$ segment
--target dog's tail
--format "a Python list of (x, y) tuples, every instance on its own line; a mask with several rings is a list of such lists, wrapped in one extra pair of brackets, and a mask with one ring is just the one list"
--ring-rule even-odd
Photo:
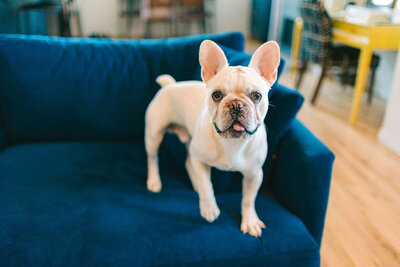
[(171, 84), (175, 83), (176, 81), (173, 77), (167, 74), (163, 74), (165, 75), (161, 75), (157, 77), (156, 82), (162, 87), (164, 87)]

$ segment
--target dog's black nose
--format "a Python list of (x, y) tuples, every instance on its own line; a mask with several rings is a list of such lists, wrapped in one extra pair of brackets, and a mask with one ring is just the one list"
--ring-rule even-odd
[(239, 100), (233, 100), (230, 104), (230, 108), (231, 112), (235, 114), (236, 115), (237, 115), (242, 111), (243, 107), (243, 103)]

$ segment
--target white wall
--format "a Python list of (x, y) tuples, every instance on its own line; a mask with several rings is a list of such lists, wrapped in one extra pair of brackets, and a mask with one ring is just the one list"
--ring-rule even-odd
[(246, 35), (249, 35), (250, 29), (251, 0), (214, 0), (216, 8), (216, 32), (238, 31), (242, 32)]
[(324, 5), (328, 12), (334, 12), (343, 10), (345, 6), (348, 1), (346, 0), (325, 0), (324, 3)]
[(374, 53), (380, 57), (380, 64), (378, 68), (377, 68), (374, 85), (374, 93), (383, 99), (387, 100), (389, 99), (389, 95), (391, 91), (396, 59), (397, 52), (393, 51), (375, 51)]
[(118, 36), (118, 8), (119, 0), (76, 0), (74, 4), (80, 11), (81, 22), (83, 35), (87, 36), (94, 33), (101, 33), (106, 34), (112, 36)]
[(396, 66), (395, 66), (393, 83), (391, 87), (390, 95), (385, 113), (384, 121), (378, 136), (378, 139), (400, 155), (400, 52), (397, 56)]
[[(120, 35), (123, 31), (121, 23), (118, 18), (119, 0), (74, 0), (76, 7), (79, 8), (80, 12), (82, 28), (84, 36), (94, 33), (103, 33), (115, 37)], [(205, 0), (208, 1), (215, 6), (214, 15), (215, 13), (215, 32), (240, 31), (247, 35), (249, 34), (251, 0)], [(141, 29), (136, 29), (135, 32), (140, 33)]]

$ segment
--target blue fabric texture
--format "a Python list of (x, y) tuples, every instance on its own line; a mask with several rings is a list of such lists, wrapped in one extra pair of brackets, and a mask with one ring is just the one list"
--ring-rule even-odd
[(269, 154), (264, 169), (265, 181), (257, 197), (256, 206), (259, 216), (268, 226), (260, 240), (240, 233), (241, 174), (212, 169), (212, 180), (221, 214), (219, 219), (210, 225), (200, 215), (197, 195), (192, 188), (184, 166), (185, 148), (174, 135), (166, 134), (160, 149), (160, 170), (163, 186), (161, 194), (152, 194), (145, 189), (147, 170), (143, 138), (145, 109), (160, 87), (154, 81), (159, 74), (169, 73), (178, 80), (188, 80), (199, 77), (198, 48), (203, 39), (212, 39), (223, 47), (231, 65), (247, 65), (251, 57), (243, 52), (244, 38), (241, 33), (228, 33), (159, 40), (141, 40), (131, 41), (61, 38), (35, 36), (0, 35), (0, 191), (0, 262), (7, 266), (126, 266), (188, 264), (196, 266), (246, 265), (259, 266), (320, 266), (319, 249), (328, 197), (333, 154), (294, 118), (304, 99), (299, 93), (276, 83), (270, 93), (270, 107), (265, 121), (268, 131)]
[(160, 264), (197, 263), (219, 265), (244, 263), (267, 266), (319, 266), (319, 248), (300, 219), (282, 207), (270, 191), (264, 191), (257, 197), (256, 206), (259, 216), (269, 226), (259, 240), (239, 231), (241, 193), (220, 194), (216, 198), (222, 213), (215, 223), (209, 224), (200, 215), (197, 195), (191, 188), (184, 167), (170, 157), (166, 150), (160, 156), (163, 163), (160, 169), (164, 184), (162, 194), (152, 194), (145, 189), (146, 161), (143, 143), (64, 142), (56, 143), (16, 145), (8, 148), (0, 154), (1, 192), (0, 227), (1, 231), (0, 248), (0, 261), (6, 266), (66, 266), (136, 266)]
[(299, 122), (295, 119), (288, 132), (280, 143), (280, 147), (275, 166), (272, 183), (272, 187), (278, 198), (286, 207), (304, 221), (305, 224), (319, 245), (321, 241), (329, 193), (330, 180), (334, 158), (333, 153)]
[(298, 91), (288, 88), (276, 83), (273, 87), (270, 99), (270, 106), (265, 121), (267, 129), (268, 147), (268, 152), (267, 159), (264, 165), (264, 176), (268, 179), (273, 165), (276, 158), (277, 149), (277, 145), (288, 130), (292, 123), (298, 111), (304, 102), (304, 98)]
[(178, 80), (186, 80), (193, 76), (198, 64), (198, 49), (203, 39), (210, 39), (237, 50), (243, 50), (244, 38), (240, 33), (226, 34), (157, 40), (122, 41), (60, 38), (36, 36), (0, 35), (0, 112), (9, 144), (44, 141), (87, 140), (143, 140), (144, 114), (149, 103), (159, 88), (155, 81), (158, 75), (168, 73)]

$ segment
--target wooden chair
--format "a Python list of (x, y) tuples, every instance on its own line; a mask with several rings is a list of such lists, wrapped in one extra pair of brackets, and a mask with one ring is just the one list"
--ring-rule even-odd
[(132, 28), (134, 21), (138, 21), (138, 25), (140, 23), (141, 7), (141, 0), (119, 0), (119, 6), (120, 26), (121, 30), (123, 29), (123, 34), (130, 38), (132, 37)]
[(177, 20), (180, 24), (184, 24), (184, 29), (183, 34), (180, 30), (180, 35), (189, 35), (190, 31), (189, 32), (190, 27), (193, 23), (197, 23), (200, 29), (200, 33), (207, 33), (207, 20), (210, 16), (205, 9), (205, 4), (204, 0), (179, 0), (177, 8)]
[[(328, 69), (335, 67), (339, 67), (341, 74), (341, 84), (348, 84), (352, 80), (354, 86), (355, 77), (358, 61), (358, 57), (360, 52), (358, 49), (346, 46), (334, 46), (332, 42), (332, 23), (321, 2), (314, 0), (305, 0), (301, 3), (300, 12), (303, 22), (302, 44), (301, 55), (302, 60), (300, 65), (299, 72), (296, 84), (296, 90), (300, 87), (304, 74), (308, 67), (309, 63), (316, 63), (322, 65), (322, 70), (316, 87), (314, 91), (311, 103), (315, 104), (317, 98), (323, 81), (327, 73)], [(374, 54), (371, 63), (372, 74), (369, 83), (369, 101), (372, 101), (374, 77), (376, 69), (379, 64), (379, 57)]]
[(174, 32), (174, 11), (173, 0), (142, 0), (141, 14), (141, 18), (145, 21), (145, 32), (144, 36), (147, 38), (153, 37), (151, 26), (155, 23), (163, 23), (169, 25), (169, 36), (175, 35)]

